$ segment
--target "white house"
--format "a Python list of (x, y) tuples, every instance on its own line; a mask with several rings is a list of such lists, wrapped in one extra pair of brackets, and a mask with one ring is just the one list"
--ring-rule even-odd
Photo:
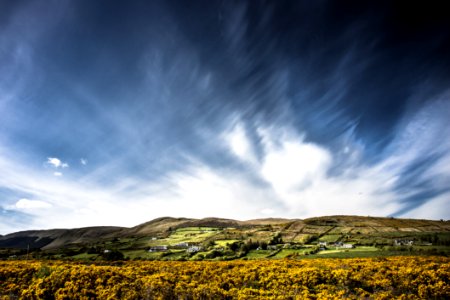
[(398, 239), (394, 240), (394, 245), (396, 246), (400, 246), (404, 245), (407, 246), (411, 246), (413, 245), (413, 241), (411, 240), (396, 240)]
[(167, 245), (163, 245), (159, 246), (154, 246), (149, 249), (148, 252), (160, 252), (167, 251), (168, 249)]
[(190, 246), (186, 251), (190, 253), (200, 252), (199, 251), (201, 250), (201, 246)]
[(336, 244), (335, 242), (335, 247), (345, 248), (349, 249), (354, 248), (356, 247), (352, 244), (347, 243), (337, 242)]

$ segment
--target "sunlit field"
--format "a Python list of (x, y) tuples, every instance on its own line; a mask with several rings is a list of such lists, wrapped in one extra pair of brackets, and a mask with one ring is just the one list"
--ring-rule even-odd
[(291, 259), (217, 262), (207, 261), (192, 262), (158, 261), (135, 261), (89, 264), (78, 262), (48, 261), (0, 261), (0, 299), (74, 299), (210, 299), (370, 299), (448, 299), (450, 295), (450, 259), (445, 257), (404, 257), (335, 259), (318, 259), (296, 260)]

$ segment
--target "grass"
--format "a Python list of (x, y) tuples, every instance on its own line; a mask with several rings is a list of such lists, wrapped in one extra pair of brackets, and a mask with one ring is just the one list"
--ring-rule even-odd
[(316, 235), (310, 234), (297, 234), (293, 240), (293, 242), (304, 243), (309, 240), (314, 236)]
[(381, 251), (378, 248), (369, 246), (361, 246), (363, 247), (359, 247), (350, 249), (346, 249), (330, 247), (329, 248), (328, 250), (323, 250), (318, 253), (318, 255), (323, 255), (329, 253), (351, 252), (366, 252)]
[(186, 232), (184, 231), (190, 232), (209, 231), (217, 231), (220, 229), (213, 227), (185, 227), (183, 228), (179, 228), (175, 231), (178, 232)]
[(432, 249), (436, 249), (438, 251), (450, 252), (450, 247), (448, 246), (435, 245), (427, 246), (414, 245), (413, 248), (415, 250), (419, 250), (426, 251)]
[(411, 253), (404, 251), (354, 251), (352, 252), (339, 252), (324, 254), (317, 254), (313, 255), (305, 256), (305, 258), (357, 258), (376, 257), (399, 256), (412, 255)]
[(340, 248), (334, 249), (324, 250), (317, 253), (313, 255), (309, 255), (309, 257), (322, 258), (347, 258), (366, 257), (385, 256), (386, 251), (382, 251), (375, 247), (366, 246), (368, 247), (359, 247), (351, 249), (338, 249)]
[(182, 258), (187, 256), (187, 254), (185, 250), (171, 250), (171, 251), (165, 254), (163, 258), (165, 260), (178, 260)]
[(304, 249), (283, 249), (271, 258), (276, 259), (280, 259), (292, 256), (301, 255), (305, 255), (303, 254), (307, 251), (309, 251), (311, 250), (306, 248)]
[(218, 246), (222, 247), (226, 247), (227, 244), (231, 244), (235, 242), (238, 242), (238, 240), (232, 239), (230, 240), (215, 240), (215, 244)]
[(198, 243), (202, 242), (211, 237), (221, 232), (216, 228), (210, 227), (188, 227), (186, 228), (181, 228), (172, 233), (168, 238), (156, 240), (155, 241), (151, 240), (148, 243), (148, 245), (175, 245), (179, 243), (185, 242)]
[(82, 254), (78, 254), (74, 256), (71, 257), (75, 259), (85, 260), (89, 260), (97, 258), (100, 255), (96, 254), (92, 254), (84, 253), (80, 253)]
[(319, 238), (319, 241), (324, 242), (333, 243), (338, 241), (342, 236), (343, 235), (331, 234), (333, 235), (329, 234), (331, 235), (325, 235)]
[(126, 258), (133, 259), (138, 259), (136, 258), (145, 259), (158, 259), (162, 258), (162, 252), (149, 252), (145, 250), (129, 250), (127, 251), (123, 251), (124, 254)]
[(336, 227), (329, 231), (328, 234), (348, 234), (353, 228), (354, 227), (349, 227), (344, 226), (340, 227)]
[(265, 258), (273, 252), (273, 250), (250, 250), (245, 257), (249, 259), (260, 259)]
[(333, 227), (331, 226), (319, 226), (311, 225), (307, 225), (302, 229), (302, 233), (313, 234), (323, 234), (328, 231), (333, 229)]
[(113, 241), (105, 243), (105, 245), (109, 248), (113, 248), (121, 250), (136, 249), (143, 249), (148, 247), (149, 245), (149, 238), (143, 237), (139, 237), (141, 238), (121, 238), (117, 241)]

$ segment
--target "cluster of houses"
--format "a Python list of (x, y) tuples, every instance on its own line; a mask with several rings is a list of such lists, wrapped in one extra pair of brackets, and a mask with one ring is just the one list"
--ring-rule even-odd
[[(355, 245), (349, 243), (335, 242), (337, 243), (318, 242), (319, 250), (325, 250), (327, 246), (328, 247), (332, 247), (346, 249), (350, 249), (355, 248)], [(267, 245), (267, 250), (276, 250), (281, 248), (279, 247), (290, 249), (288, 248), (292, 248), (292, 244), (285, 244), (281, 245)], [(260, 247), (259, 247), (255, 250), (261, 250), (264, 248)], [(294, 246), (294, 250), (295, 248), (295, 244)]]
[[(277, 250), (278, 248), (278, 246), (276, 245), (267, 245), (267, 248), (265, 249), (270, 250)], [(257, 250), (262, 250), (264, 249), (260, 246), (255, 249)], [(285, 245), (286, 247), (286, 244)]]
[[(189, 253), (195, 253), (200, 251), (204, 248), (197, 243), (181, 242), (170, 246), (166, 245), (159, 245), (150, 247), (149, 252), (164, 252), (170, 249), (185, 249)], [(322, 242), (318, 242), (319, 250), (324, 250), (328, 247), (334, 247), (338, 248), (347, 249), (355, 248), (354, 244), (339, 242), (332, 243)], [(283, 245), (267, 245), (267, 250), (277, 250), (281, 246), (284, 248), (290, 248), (291, 244), (285, 244)], [(403, 243), (406, 241), (397, 241), (396, 239), (395, 243)], [(223, 251), (223, 247), (215, 250)], [(257, 250), (262, 250), (262, 247), (258, 247)], [(152, 238), (152, 240), (156, 240), (156, 238)], [(412, 240), (411, 243), (412, 245)]]
[(323, 247), (323, 249), (328, 246), (329, 247), (333, 247), (347, 249), (351, 249), (356, 247), (352, 244), (340, 242), (333, 243), (329, 244), (326, 242), (319, 242), (318, 245), (322, 250)]
[(148, 251), (149, 252), (163, 252), (168, 250), (168, 246), (166, 245), (160, 245), (156, 246), (152, 246)]
[(395, 239), (394, 242), (394, 246), (411, 246), (413, 245), (413, 241), (411, 240), (399, 240)]
[[(202, 248), (201, 246), (193, 244), (190, 244), (186, 242), (181, 242), (170, 247), (170, 248), (177, 249), (187, 249), (185, 250), (189, 253), (194, 253), (198, 252), (203, 249)], [(165, 245), (160, 245), (156, 246), (152, 246), (148, 251), (149, 252), (164, 252), (169, 250), (169, 246)]]

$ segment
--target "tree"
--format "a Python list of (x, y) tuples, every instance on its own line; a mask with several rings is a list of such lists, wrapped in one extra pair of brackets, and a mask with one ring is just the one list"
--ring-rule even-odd
[(227, 244), (228, 248), (232, 251), (234, 252), (238, 250), (239, 248), (239, 244), (236, 242), (234, 242), (230, 244)]
[(117, 250), (112, 250), (104, 253), (102, 255), (104, 259), (110, 261), (123, 260), (124, 258), (124, 257), (123, 253)]
[(271, 245), (282, 244), (283, 242), (281, 236), (281, 235), (282, 234), (278, 233), (274, 235), (269, 243)]
[(261, 242), (260, 241), (259, 246), (262, 250), (267, 250), (267, 243), (265, 242)]

